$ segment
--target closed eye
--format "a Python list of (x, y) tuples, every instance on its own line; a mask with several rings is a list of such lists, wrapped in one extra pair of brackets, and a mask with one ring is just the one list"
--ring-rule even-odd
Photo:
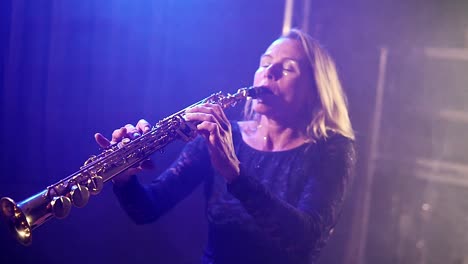
[(272, 59), (271, 56), (267, 55), (262, 55), (260, 59), (260, 67), (265, 68), (270, 66), (271, 64)]

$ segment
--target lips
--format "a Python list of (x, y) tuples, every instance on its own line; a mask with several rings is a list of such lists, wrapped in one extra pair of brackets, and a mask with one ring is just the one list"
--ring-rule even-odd
[(273, 95), (274, 95), (274, 93), (272, 87), (268, 84), (264, 83), (259, 85), (256, 87), (261, 87), (263, 91), (260, 95), (260, 97), (264, 96)]
[(267, 103), (273, 99), (274, 95), (270, 90), (270, 93), (260, 95), (260, 96), (256, 98), (257, 102), (260, 103)]

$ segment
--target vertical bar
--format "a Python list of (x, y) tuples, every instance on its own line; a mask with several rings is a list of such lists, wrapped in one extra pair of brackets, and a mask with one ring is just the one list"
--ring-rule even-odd
[(285, 0), (285, 9), (284, 14), (283, 27), (282, 31), (283, 35), (287, 34), (290, 31), (291, 27), (293, 14), (294, 0)]
[(465, 44), (465, 48), (468, 48), (468, 27), (467, 27), (464, 32), (464, 39), (465, 43), (463, 44)]
[(310, 15), (311, 5), (311, 0), (303, 0), (303, 17), (301, 29), (302, 28), (305, 32), (309, 32)]
[(369, 160), (365, 175), (365, 182), (362, 212), (361, 217), (362, 221), (360, 227), (360, 231), (358, 235), (358, 247), (356, 259), (356, 263), (365, 263), (365, 255), (367, 239), (367, 235), (371, 202), (373, 181), (378, 155), (378, 146), (382, 114), (384, 89), (385, 83), (388, 52), (388, 48), (382, 47), (380, 51), (379, 65), (378, 78), (376, 90), (376, 97), (374, 113), (371, 125), (370, 144), (369, 149)]

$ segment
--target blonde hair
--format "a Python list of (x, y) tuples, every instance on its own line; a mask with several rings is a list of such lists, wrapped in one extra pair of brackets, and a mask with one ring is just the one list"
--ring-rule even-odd
[[(310, 105), (312, 117), (307, 127), (307, 136), (313, 141), (323, 138), (327, 138), (329, 136), (328, 132), (338, 133), (346, 137), (354, 140), (355, 137), (349, 117), (347, 106), (347, 100), (338, 77), (336, 66), (333, 60), (325, 49), (312, 37), (299, 29), (292, 29), (287, 34), (280, 37), (296, 40), (300, 42), (307, 57), (307, 61), (310, 65), (307, 69), (312, 71), (310, 74), (314, 77), (315, 83), (310, 89), (314, 89), (313, 94), (318, 95)], [(260, 117), (252, 110), (252, 100), (246, 102), (244, 110), (244, 116), (246, 120), (253, 120)]]

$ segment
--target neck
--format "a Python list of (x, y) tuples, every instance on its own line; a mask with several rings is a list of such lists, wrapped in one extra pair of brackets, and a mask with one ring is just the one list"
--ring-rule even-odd
[(273, 151), (278, 151), (290, 149), (301, 145), (307, 141), (306, 130), (306, 125), (299, 122), (294, 122), (294, 120), (291, 122), (286, 121), (284, 122), (280, 122), (274, 119), (268, 118), (265, 116), (261, 116), (258, 125), (256, 133), (256, 141), (259, 142), (260, 147), (262, 150)]

